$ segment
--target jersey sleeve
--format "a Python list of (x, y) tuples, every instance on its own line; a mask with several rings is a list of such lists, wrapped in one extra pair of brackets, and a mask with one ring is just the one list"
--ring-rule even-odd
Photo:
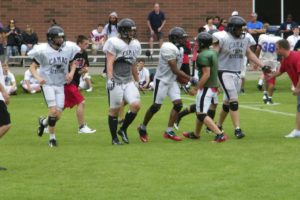
[(106, 53), (110, 53), (114, 55), (115, 55), (117, 54), (115, 46), (113, 42), (112, 41), (113, 38), (109, 39), (105, 42), (103, 49), (103, 52)]
[(29, 51), (27, 55), (32, 59), (36, 61), (37, 63), (38, 61), (38, 64), (42, 63), (42, 56), (41, 52), (39, 48), (39, 45), (35, 45), (32, 50)]
[(248, 33), (246, 33), (246, 37), (248, 38), (248, 47), (255, 45), (256, 45), (256, 42), (252, 35)]
[(197, 66), (200, 67), (211, 67), (211, 63), (208, 55), (206, 55), (200, 54), (199, 56), (198, 54), (197, 61)]
[(165, 59), (169, 61), (171, 60), (175, 60), (176, 58), (176, 51), (172, 48), (163, 47), (161, 50), (161, 54), (163, 58), (164, 57)]
[(222, 47), (224, 43), (224, 36), (223, 32), (217, 32), (212, 35), (213, 37), (213, 43), (214, 43), (218, 42), (220, 47)]

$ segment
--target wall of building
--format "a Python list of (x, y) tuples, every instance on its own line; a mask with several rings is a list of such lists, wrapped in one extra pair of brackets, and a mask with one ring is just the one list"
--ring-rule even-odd
[[(122, 0), (118, 1), (106, 0), (18, 0), (0, 0), (0, 22), (7, 26), (9, 19), (15, 19), (18, 27), (24, 29), (28, 23), (33, 26), (41, 41), (45, 41), (45, 34), (50, 24), (50, 20), (54, 18), (64, 29), (69, 40), (74, 40), (77, 34), (84, 34), (88, 35), (91, 30), (95, 28), (98, 23), (107, 23), (109, 12), (116, 11), (120, 18), (131, 18), (136, 22), (138, 30), (138, 36), (141, 41), (147, 41), (147, 28), (146, 21), (148, 13), (153, 9), (154, 1), (138, 0)], [(238, 10), (241, 15), (247, 18), (252, 10), (252, 0), (165, 0), (160, 2), (161, 8), (166, 14), (167, 19), (167, 23), (164, 29), (165, 37), (169, 29), (173, 26), (181, 26), (186, 29), (190, 36), (195, 36), (197, 32), (197, 28), (204, 25), (206, 17), (217, 15), (223, 17), (228, 18), (233, 10)]]

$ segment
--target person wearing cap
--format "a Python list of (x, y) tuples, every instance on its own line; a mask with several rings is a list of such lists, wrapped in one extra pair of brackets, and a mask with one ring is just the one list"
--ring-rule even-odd
[(111, 37), (114, 37), (118, 35), (117, 25), (118, 21), (118, 16), (116, 12), (111, 12), (113, 13), (110, 13), (109, 17), (109, 21), (105, 26), (102, 32), (105, 37), (105, 41), (106, 40)]
[(294, 50), (294, 48), (296, 44), (300, 38), (299, 33), (299, 28), (298, 26), (294, 26), (293, 28), (292, 26), (293, 35), (290, 35), (287, 39), (290, 45), (290, 50)]
[(297, 24), (294, 20), (293, 22), (293, 18), (291, 14), (288, 14), (287, 17), (286, 21), (281, 24), (279, 29), (281, 34), (282, 32), (283, 34), (283, 38), (286, 39), (287, 39), (287, 37), (293, 34), (292, 27), (298, 26), (298, 22)]
[(231, 15), (232, 16), (239, 16), (239, 15), (238, 11), (233, 11)]
[(147, 25), (149, 29), (150, 35), (149, 42), (149, 46), (151, 54), (153, 54), (153, 43), (155, 37), (159, 42), (159, 44), (160, 48), (163, 42), (163, 34), (162, 30), (166, 22), (166, 18), (164, 12), (163, 13), (160, 9), (160, 5), (157, 3), (155, 3), (154, 6), (154, 10), (149, 13), (147, 20)]
[(247, 28), (248, 32), (252, 35), (256, 42), (258, 42), (259, 35), (263, 33), (265, 33), (265, 29), (263, 27), (263, 23), (257, 20), (257, 13), (251, 13), (251, 21), (247, 22)]

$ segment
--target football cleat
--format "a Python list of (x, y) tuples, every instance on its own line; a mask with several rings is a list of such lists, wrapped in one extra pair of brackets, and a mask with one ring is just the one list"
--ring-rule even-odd
[(267, 103), (269, 98), (267, 94), (264, 94), (263, 97), (263, 101), (266, 105)]
[(140, 137), (140, 140), (144, 143), (148, 142), (148, 136), (147, 131), (142, 129), (141, 126), (141, 124), (137, 129), (139, 133)]
[(91, 129), (85, 124), (83, 127), (78, 130), (78, 133), (81, 134), (92, 134), (96, 132), (96, 130), (92, 129)]
[(235, 128), (235, 133), (234, 133), (238, 140), (239, 139), (240, 139), (244, 137), (245, 135), (240, 128), (236, 129)]
[(57, 141), (55, 139), (51, 139), (50, 141), (49, 139), (49, 146), (50, 148), (55, 147), (57, 147)]
[(39, 126), (37, 132), (38, 136), (41, 137), (42, 137), (42, 136), (44, 132), (45, 126), (43, 125), (43, 121), (45, 118), (46, 117), (42, 117), (42, 116), (38, 118), (38, 122)]
[(262, 91), (263, 87), (262, 85), (258, 84), (257, 87), (258, 90), (261, 91)]
[(174, 131), (168, 131), (164, 132), (164, 138), (169, 139), (176, 141), (181, 141), (182, 139), (178, 136), (176, 135)]
[(300, 134), (297, 132), (296, 132), (295, 128), (291, 133), (285, 136), (285, 138), (295, 138), (300, 137)]
[(185, 138), (192, 139), (200, 139), (200, 136), (195, 135), (194, 132), (183, 132), (182, 134)]
[(126, 131), (125, 131), (121, 129), (117, 132), (118, 134), (119, 135), (120, 135), (124, 143), (129, 144), (129, 141)]
[(274, 104), (272, 100), (272, 98), (270, 98), (267, 100), (267, 104), (270, 105)]
[(214, 140), (212, 141), (215, 142), (220, 143), (226, 141), (228, 139), (227, 134), (226, 136), (223, 132), (222, 134), (218, 134), (216, 135)]
[(4, 167), (2, 167), (0, 166), (0, 170), (4, 171), (8, 169)]
[(112, 141), (112, 145), (122, 145), (122, 144), (117, 137), (115, 138), (113, 138)]

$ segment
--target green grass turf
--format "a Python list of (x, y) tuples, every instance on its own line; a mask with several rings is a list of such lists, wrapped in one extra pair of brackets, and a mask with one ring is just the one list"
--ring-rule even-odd
[[(140, 143), (136, 129), (152, 101), (152, 93), (141, 94), (142, 108), (129, 130), (130, 145), (112, 146), (107, 121), (107, 100), (103, 78), (94, 76), (94, 91), (90, 93), (83, 93), (86, 97), (86, 120), (89, 126), (97, 129), (96, 134), (88, 135), (78, 135), (75, 110), (65, 110), (61, 119), (57, 124), (57, 137), (60, 147), (51, 149), (47, 146), (48, 140), (48, 134), (39, 139), (36, 134), (38, 116), (45, 115), (47, 110), (41, 94), (29, 95), (19, 90), (19, 95), (11, 97), (9, 108), (12, 121), (12, 128), (0, 141), (0, 166), (5, 166), (9, 170), (0, 172), (0, 200), (60, 199), (64, 200), (71, 199), (111, 199), (170, 199), (174, 200), (193, 199), (224, 199), (228, 200), (257, 199), (300, 199), (299, 184), (300, 177), (299, 168), (300, 163), (299, 154), (299, 139), (286, 139), (282, 137), (294, 128), (296, 105), (296, 98), (290, 93), (290, 83), (286, 77), (279, 78), (277, 86), (277, 90), (273, 98), (279, 105), (270, 106), (262, 104), (262, 94), (256, 90), (256, 81), (247, 81), (246, 94), (240, 96), (241, 127), (246, 132), (246, 137), (240, 141), (234, 138), (230, 119), (223, 125), (230, 138), (227, 142), (219, 144), (212, 144), (213, 135), (209, 135), (203, 131), (201, 141), (192, 141), (184, 139), (181, 143), (163, 139), (162, 133), (166, 127), (171, 104), (167, 98), (159, 113), (155, 115), (148, 127), (150, 142), (146, 144)], [(188, 131), (193, 130), (195, 115), (189, 115), (181, 121), (179, 135), (183, 130)], [(183, 95), (185, 106), (193, 103), (192, 97)], [(287, 114), (265, 112), (267, 110), (282, 112)], [(253, 110), (248, 107), (259, 109)]]

